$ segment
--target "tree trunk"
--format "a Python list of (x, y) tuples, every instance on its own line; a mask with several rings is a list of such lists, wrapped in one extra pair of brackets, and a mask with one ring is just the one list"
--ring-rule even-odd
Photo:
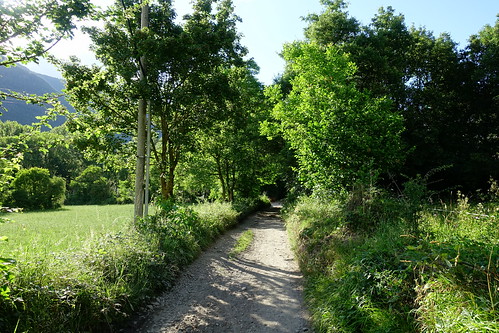
[(144, 99), (139, 100), (138, 124), (137, 139), (137, 156), (136, 169), (135, 188), (134, 211), (134, 221), (136, 222), (138, 218), (143, 218), (144, 192), (144, 180), (145, 158), (145, 153), (146, 109), (146, 103)]
[(175, 172), (175, 168), (170, 167), (168, 174), (163, 174), (161, 177), (161, 192), (163, 199), (168, 199), (173, 198), (174, 192), (174, 181), (175, 177), (174, 172)]
[(180, 151), (169, 138), (168, 132), (166, 131), (167, 127), (166, 121), (164, 119), (162, 122), (163, 134), (162, 142), (161, 163), (162, 168), (161, 169), (161, 194), (164, 199), (169, 199), (174, 197), (174, 191), (175, 171), (179, 161), (180, 155)]
[(222, 196), (223, 200), (227, 200), (227, 187), (224, 178), (224, 174), (222, 169), (221, 160), (218, 156), (214, 156), (215, 160), (216, 160), (218, 177), (222, 188)]

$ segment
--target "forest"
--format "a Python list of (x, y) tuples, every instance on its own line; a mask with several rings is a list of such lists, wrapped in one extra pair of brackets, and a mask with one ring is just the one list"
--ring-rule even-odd
[[(37, 124), (23, 125), (11, 120), (0, 123), (0, 332), (113, 332), (148, 297), (170, 286), (177, 273), (223, 232), (252, 211), (275, 200), (285, 200), (282, 213), (295, 254), (305, 278), (305, 297), (316, 332), (499, 332), (499, 19), (471, 36), (462, 50), (447, 33), (436, 36), (424, 27), (408, 26), (403, 15), (391, 7), (381, 8), (368, 25), (349, 15), (345, 0), (322, 0), (323, 11), (303, 17), (307, 24), (303, 39), (281, 46), (286, 69), (267, 87), (257, 80), (258, 65), (248, 54), (237, 28), (239, 19), (231, 0), (194, 0), (192, 12), (179, 21), (172, 1), (120, 0), (105, 10), (94, 6), (89, 0), (33, 0), (16, 4), (0, 2), (0, 67), (11, 67), (46, 58), (58, 67), (65, 81), (65, 97), (74, 109), (69, 110), (56, 94), (33, 95), (0, 87), (0, 105), (6, 113), (7, 101), (16, 100), (47, 108)], [(58, 213), (96, 204), (128, 215), (128, 221), (101, 236), (62, 249), (21, 252), (12, 246), (17, 214)], [(78, 21), (93, 19), (104, 24), (85, 28), (100, 65), (84, 65), (76, 56), (65, 62), (48, 55), (53, 43), (71, 37)], [(52, 128), (50, 120), (63, 116), (66, 123)], [(23, 37), (23, 47), (12, 42)]]

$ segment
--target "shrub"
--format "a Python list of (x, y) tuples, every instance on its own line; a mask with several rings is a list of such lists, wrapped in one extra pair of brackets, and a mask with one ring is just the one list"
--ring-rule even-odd
[(65, 196), (65, 180), (60, 177), (50, 177), (49, 170), (41, 168), (32, 168), (22, 170), (17, 174), (12, 184), (12, 196), (13, 204), (16, 206), (28, 209), (52, 209), (61, 207), (64, 202)]
[(21, 167), (22, 154), (18, 154), (13, 157), (5, 157), (5, 152), (0, 150), (0, 206), (9, 200), (11, 195), (10, 190), (10, 185), (14, 178), (15, 173), (19, 171)]
[(109, 204), (115, 202), (115, 198), (108, 179), (104, 177), (102, 168), (95, 166), (89, 166), (82, 172), (83, 173), (70, 183), (71, 194), (69, 200), (70, 204)]
[(170, 200), (163, 200), (158, 203), (158, 213), (152, 216), (149, 216), (141, 220), (136, 224), (136, 228), (147, 237), (149, 237), (153, 240), (159, 242), (160, 249), (167, 254), (169, 260), (173, 262), (176, 261), (183, 265), (195, 258), (199, 254), (201, 247), (199, 243), (203, 233), (199, 219), (196, 213), (188, 207), (179, 205)]

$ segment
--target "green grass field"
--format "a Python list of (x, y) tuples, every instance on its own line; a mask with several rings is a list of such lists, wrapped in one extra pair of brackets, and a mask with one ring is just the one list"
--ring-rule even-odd
[(66, 206), (60, 210), (47, 211), (1, 214), (0, 217), (9, 218), (9, 222), (0, 224), (0, 235), (8, 237), (8, 242), (0, 242), (0, 257), (26, 258), (33, 254), (39, 254), (65, 251), (72, 248), (81, 248), (82, 244), (96, 236), (119, 231), (126, 228), (133, 215), (133, 205), (94, 205), (90, 206)]

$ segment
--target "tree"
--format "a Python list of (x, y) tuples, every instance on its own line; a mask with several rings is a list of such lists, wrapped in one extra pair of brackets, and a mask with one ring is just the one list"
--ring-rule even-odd
[(18, 136), (19, 135), (29, 132), (31, 128), (27, 125), (22, 125), (15, 121), (0, 121), (0, 137)]
[(39, 167), (49, 169), (51, 174), (65, 178), (68, 182), (76, 177), (84, 169), (87, 162), (84, 158), (83, 154), (73, 146), (71, 137), (58, 134), (51, 132), (40, 132), (32, 135), (25, 140), (26, 148), (23, 152), (23, 168)]
[(310, 24), (305, 30), (305, 35), (308, 40), (314, 41), (322, 45), (333, 44), (337, 46), (350, 43), (360, 34), (361, 30), (360, 24), (355, 18), (349, 17), (347, 12), (345, 10), (347, 6), (344, 0), (321, 0), (321, 2), (326, 8), (320, 15), (314, 14), (309, 15), (304, 19)]
[[(486, 189), (489, 179), (499, 177), (499, 161), (497, 157), (497, 136), (499, 103), (495, 102), (497, 94), (497, 70), (493, 63), (498, 61), (497, 41), (495, 50), (487, 54), (488, 61), (480, 59), (482, 52), (472, 46), (476, 37), (472, 37), (466, 50), (458, 51), (456, 45), (449, 36), (444, 34), (436, 38), (429, 32), (413, 29), (410, 34), (413, 40), (408, 72), (411, 76), (406, 86), (407, 100), (403, 105), (407, 131), (404, 135), (407, 144), (414, 148), (407, 161), (405, 173), (412, 176), (425, 173), (431, 169), (448, 166), (440, 175), (444, 180), (436, 185), (439, 189), (460, 186), (463, 191), (473, 191), (480, 188)], [(491, 27), (485, 27), (483, 31), (490, 31)], [(489, 50), (495, 49), (492, 42)]]
[(89, 166), (77, 177), (70, 183), (70, 188), (71, 192), (68, 200), (73, 204), (107, 204), (115, 202), (114, 194), (108, 179), (104, 177), (102, 168), (95, 166)]
[[(222, 104), (230, 91), (227, 78), (222, 69), (244, 64), (242, 57), (246, 51), (239, 44), (239, 38), (234, 27), (239, 19), (234, 15), (231, 1), (198, 0), (194, 4), (194, 13), (185, 17), (183, 27), (174, 22), (175, 14), (169, 0), (150, 6), (150, 24), (148, 29), (139, 30), (137, 25), (140, 6), (133, 1), (125, 1), (125, 11), (116, 5), (105, 14), (110, 19), (103, 30), (89, 29), (97, 57), (102, 61), (104, 68), (82, 66), (75, 62), (63, 66), (70, 93), (75, 107), (97, 124), (105, 124), (117, 132), (134, 134), (136, 130), (132, 116), (140, 97), (150, 101), (153, 129), (158, 132), (158, 144), (152, 146), (153, 155), (160, 174), (161, 192), (165, 199), (173, 196), (175, 171), (183, 153), (193, 147), (192, 133), (198, 129), (208, 128), (216, 119), (222, 118), (224, 109), (215, 106)], [(137, 60), (142, 53), (147, 56), (147, 84), (138, 80), (140, 66)], [(215, 2), (219, 4), (214, 13), (212, 6)], [(88, 111), (90, 107), (97, 112)]]
[[(436, 38), (429, 31), (412, 29), (411, 36), (413, 42), (410, 53), (409, 65), (407, 66), (408, 78), (405, 89), (407, 98), (402, 105), (405, 119), (406, 130), (404, 138), (408, 146), (413, 147), (413, 151), (409, 154), (404, 172), (410, 176), (424, 174), (431, 169), (454, 165), (454, 169), (459, 166), (454, 163), (459, 163), (456, 154), (463, 154), (467, 145), (465, 137), (467, 129), (463, 128), (463, 122), (466, 117), (467, 109), (464, 105), (460, 91), (465, 74), (460, 71), (459, 56), (455, 48), (455, 43), (446, 35)], [(448, 180), (443, 184), (438, 186), (455, 186)], [(448, 169), (439, 175), (449, 176)]]
[(466, 176), (470, 181), (467, 187), (476, 188), (478, 184), (484, 189), (489, 178), (499, 179), (499, 159), (497, 147), (499, 146), (499, 137), (498, 133), (499, 121), (499, 17), (493, 26), (487, 25), (477, 34), (470, 37), (467, 49), (462, 52), (463, 62), (461, 72), (469, 73), (468, 79), (465, 85), (465, 91), (459, 95), (466, 97), (466, 101), (470, 111), (464, 123), (473, 124), (471, 132), (468, 125), (463, 132), (468, 134), (469, 140), (469, 159), (463, 160), (468, 162), (463, 167)]
[(356, 67), (340, 49), (331, 45), (324, 47), (314, 43), (296, 43), (285, 45), (283, 55), (289, 69), (294, 75), (291, 81), (292, 89), (288, 96), (283, 97), (279, 86), (270, 87), (266, 92), (275, 102), (272, 115), (278, 121), (277, 127), (296, 153), (298, 161), (300, 178), (308, 188), (328, 188), (339, 189), (351, 186), (358, 181), (364, 181), (368, 178), (375, 178), (379, 173), (395, 169), (404, 159), (400, 137), (403, 128), (401, 116), (392, 110), (391, 101), (385, 98), (371, 97), (368, 93), (358, 90), (352, 80), (356, 72)]
[(459, 51), (449, 35), (445, 34), (436, 37), (424, 28), (407, 27), (403, 15), (397, 14), (393, 8), (381, 8), (370, 24), (362, 26), (353, 18), (349, 17), (344, 0), (322, 1), (326, 8), (320, 15), (310, 15), (308, 19), (309, 25), (306, 30), (308, 40), (323, 46), (331, 44), (350, 54), (350, 59), (357, 65), (357, 71), (354, 79), (359, 89), (368, 91), (375, 97), (388, 97), (392, 102), (393, 111), (403, 115), (405, 128), (403, 139), (410, 152), (401, 173), (411, 177), (445, 166), (451, 166), (439, 174), (445, 181), (434, 185), (441, 189), (460, 185), (469, 190), (485, 187), (490, 176), (498, 177), (499, 163), (496, 156), (497, 138), (497, 82), (497, 27), (487, 27), (477, 35), (472, 37), (466, 50)]
[(0, 149), (4, 149), (4, 154), (5, 158), (15, 158), (17, 154), (22, 154), (21, 167), (26, 169), (34, 167), (44, 168), (50, 170), (52, 176), (60, 176), (66, 179), (68, 183), (82, 172), (87, 162), (83, 154), (76, 145), (74, 137), (64, 129), (64, 126), (55, 128), (53, 130), (42, 132), (32, 131), (31, 126), (12, 125), (10, 121), (4, 124), (0, 123), (0, 133), (2, 132), (6, 135), (0, 135)]
[(32, 168), (30, 169), (24, 169), (18, 172), (12, 184), (12, 195), (13, 203), (15, 206), (27, 209), (52, 209), (61, 207), (64, 202), (66, 187), (64, 179), (60, 177), (50, 177), (49, 170), (40, 168)]
[(236, 197), (254, 197), (260, 194), (263, 185), (274, 183), (280, 171), (279, 162), (275, 151), (269, 149), (272, 145), (265, 136), (261, 136), (259, 125), (266, 115), (264, 113), (265, 101), (262, 86), (253, 75), (251, 68), (234, 67), (228, 70), (230, 88), (234, 93), (232, 97), (226, 100), (224, 107), (227, 115), (225, 119), (217, 121), (212, 127), (206, 130), (198, 131), (196, 138), (198, 152), (204, 155), (206, 161), (204, 167), (209, 169), (217, 177), (221, 193), (221, 199), (228, 201), (234, 201)]

